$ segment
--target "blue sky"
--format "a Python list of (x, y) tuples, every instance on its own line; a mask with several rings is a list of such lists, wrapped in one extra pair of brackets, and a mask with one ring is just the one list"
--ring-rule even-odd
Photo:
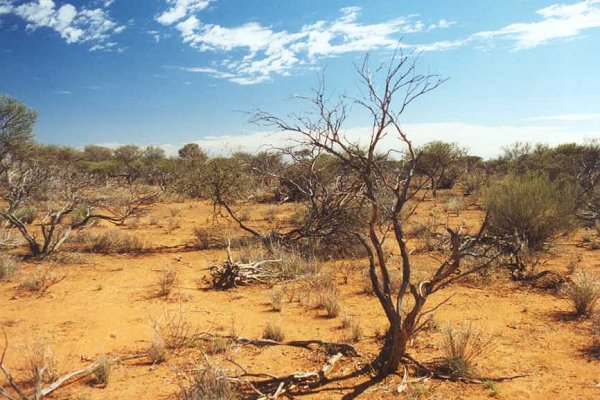
[[(282, 114), (300, 110), (303, 106), (289, 97), (309, 93), (324, 68), (328, 88), (338, 93), (355, 94), (357, 89), (354, 65), (369, 50), (375, 63), (386, 60), (396, 47), (421, 53), (419, 65), (422, 72), (442, 74), (450, 80), (406, 111), (404, 127), (418, 144), (434, 139), (457, 141), (479, 155), (492, 156), (504, 145), (518, 140), (553, 143), (600, 138), (600, 0), (572, 1), (504, 0), (413, 1), (405, 0), (298, 0), (293, 2), (278, 0), (0, 0), (0, 92), (14, 95), (39, 111), (40, 117), (35, 133), (41, 142), (76, 145), (131, 143), (161, 145), (170, 153), (184, 143), (196, 141), (214, 152), (244, 148), (253, 150), (266, 143), (279, 141), (281, 136), (267, 134), (247, 122), (244, 112), (260, 108)], [(360, 135), (368, 123), (359, 112), (352, 112), (347, 125), (349, 135)]]

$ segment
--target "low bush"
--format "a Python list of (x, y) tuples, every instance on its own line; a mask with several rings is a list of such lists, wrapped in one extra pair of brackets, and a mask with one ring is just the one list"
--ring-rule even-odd
[(488, 187), (485, 193), (485, 205), (489, 213), (488, 228), (495, 235), (514, 238), (523, 243), (532, 250), (539, 250), (549, 239), (573, 226), (575, 214), (575, 202), (576, 198), (574, 186), (568, 182), (552, 181), (547, 175), (530, 173), (525, 175), (509, 175)]

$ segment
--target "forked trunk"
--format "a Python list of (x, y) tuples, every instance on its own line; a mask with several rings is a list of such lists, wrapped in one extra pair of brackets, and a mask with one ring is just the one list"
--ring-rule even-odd
[(403, 358), (406, 352), (407, 344), (410, 338), (408, 334), (397, 324), (392, 324), (396, 326), (391, 326), (386, 334), (384, 345), (381, 349), (379, 354), (373, 364), (374, 369), (377, 371), (378, 377), (382, 378), (396, 372), (399, 368)]

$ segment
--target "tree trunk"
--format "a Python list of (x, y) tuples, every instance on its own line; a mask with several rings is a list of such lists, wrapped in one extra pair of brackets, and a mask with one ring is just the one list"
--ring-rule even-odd
[(397, 324), (393, 324), (386, 334), (385, 341), (383, 346), (378, 356), (372, 365), (378, 371), (378, 377), (382, 378), (394, 373), (399, 369), (402, 359), (405, 354), (407, 345), (409, 338), (406, 332)]

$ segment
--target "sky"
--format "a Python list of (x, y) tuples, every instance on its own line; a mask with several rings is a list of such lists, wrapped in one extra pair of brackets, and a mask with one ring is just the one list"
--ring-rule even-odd
[[(356, 68), (368, 51), (373, 67), (388, 60), (396, 50), (419, 55), (418, 70), (425, 74), (438, 74), (449, 79), (439, 88), (418, 100), (403, 115), (403, 128), (417, 145), (432, 140), (455, 141), (484, 158), (496, 156), (502, 147), (519, 140), (552, 144), (600, 138), (600, 0), (569, 1), (515, 0), (295, 0), (0, 0), (0, 92), (16, 97), (38, 111), (39, 120), (34, 131), (39, 142), (80, 146), (90, 143), (112, 145), (131, 143), (161, 146), (171, 155), (184, 143), (197, 142), (214, 154), (239, 150), (255, 151), (280, 142), (286, 137), (249, 123), (248, 113), (260, 108), (282, 116), (307, 109), (296, 97), (309, 95), (323, 73), (328, 94), (358, 96)], [(348, 137), (359, 139), (368, 133), (369, 120), (353, 106), (345, 126)]]

